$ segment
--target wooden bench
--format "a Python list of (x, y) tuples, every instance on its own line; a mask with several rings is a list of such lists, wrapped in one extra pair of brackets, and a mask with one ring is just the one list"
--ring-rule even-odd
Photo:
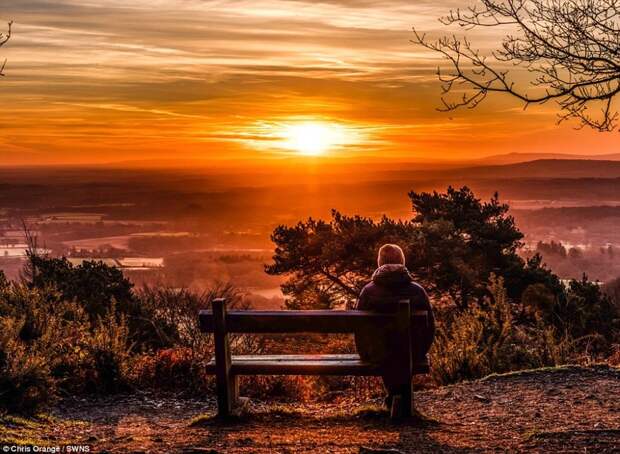
[[(231, 356), (229, 333), (249, 334), (304, 333), (354, 333), (358, 331), (371, 331), (380, 328), (387, 329), (403, 338), (401, 357), (395, 361), (399, 366), (390, 365), (409, 384), (414, 374), (429, 373), (428, 360), (414, 364), (411, 352), (411, 334), (417, 323), (428, 323), (428, 311), (415, 311), (412, 315), (408, 299), (399, 301), (396, 313), (381, 313), (362, 311), (332, 311), (328, 310), (308, 311), (227, 311), (225, 299), (213, 299), (212, 310), (200, 310), (199, 318), (202, 331), (214, 334), (215, 358), (207, 365), (207, 373), (216, 375), (218, 415), (225, 417), (233, 412), (238, 402), (238, 375), (332, 375), (381, 376), (383, 371), (379, 365), (362, 361), (358, 354), (314, 355), (271, 355)], [(393, 400), (392, 417), (407, 416), (412, 414), (413, 396), (410, 388), (408, 393)]]

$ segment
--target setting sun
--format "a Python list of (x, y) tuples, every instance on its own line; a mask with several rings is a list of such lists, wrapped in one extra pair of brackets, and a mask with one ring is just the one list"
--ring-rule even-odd
[(324, 123), (304, 123), (289, 126), (285, 133), (286, 140), (285, 147), (304, 155), (311, 156), (323, 155), (333, 147), (344, 143), (344, 132), (337, 126)]

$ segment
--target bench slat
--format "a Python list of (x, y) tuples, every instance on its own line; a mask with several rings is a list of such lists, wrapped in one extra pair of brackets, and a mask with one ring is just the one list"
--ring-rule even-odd
[[(367, 311), (339, 311), (327, 310), (311, 311), (307, 310), (297, 311), (248, 311), (228, 311), (226, 318), (226, 328), (229, 333), (261, 333), (265, 334), (288, 333), (351, 333), (361, 330), (369, 330), (393, 326), (396, 316), (393, 312), (384, 314)], [(214, 332), (214, 327), (212, 311), (202, 310), (199, 315), (201, 328), (204, 332)]]
[(350, 360), (346, 361), (279, 361), (272, 362), (247, 360), (232, 363), (231, 371), (233, 374), (246, 375), (344, 375), (363, 376), (380, 375), (380, 371), (378, 367), (359, 361)]
[(286, 361), (290, 360), (301, 361), (307, 360), (312, 361), (337, 361), (356, 360), (360, 360), (360, 356), (357, 354), (281, 354), (277, 355), (235, 355), (234, 358), (239, 361), (249, 360), (258, 361)]
[[(232, 356), (231, 371), (232, 375), (341, 375), (364, 376), (381, 376), (381, 370), (377, 365), (362, 361), (357, 354), (335, 354), (333, 355), (246, 355)], [(415, 363), (413, 369), (414, 374), (422, 374), (430, 372), (428, 362)], [(215, 364), (212, 360), (207, 366), (207, 374), (215, 374)]]

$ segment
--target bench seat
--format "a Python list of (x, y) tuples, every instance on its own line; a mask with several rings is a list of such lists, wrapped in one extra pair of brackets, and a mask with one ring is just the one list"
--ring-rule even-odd
[[(342, 376), (346, 375), (357, 376), (381, 376), (381, 369), (377, 365), (362, 361), (358, 354), (318, 354), (316, 355), (240, 355), (231, 357), (231, 367), (230, 374), (235, 375), (329, 375)], [(428, 360), (414, 364), (413, 374), (427, 374), (430, 370)], [(215, 360), (211, 360), (207, 366), (207, 374), (216, 374)]]

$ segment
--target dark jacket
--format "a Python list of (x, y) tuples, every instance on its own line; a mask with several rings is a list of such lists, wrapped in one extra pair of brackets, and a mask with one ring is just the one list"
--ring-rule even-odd
[[(416, 310), (429, 310), (428, 323), (414, 326), (412, 333), (412, 349), (414, 361), (424, 358), (430, 348), (434, 338), (435, 327), (431, 304), (425, 290), (413, 280), (406, 267), (402, 265), (388, 264), (380, 267), (373, 273), (372, 281), (364, 287), (359, 296), (357, 309), (384, 312), (395, 311), (398, 300), (409, 299), (412, 312)], [(375, 332), (356, 333), (355, 338), (358, 352), (364, 360), (375, 362), (389, 361), (389, 357), (399, 348), (399, 340), (391, 336), (389, 332)]]

